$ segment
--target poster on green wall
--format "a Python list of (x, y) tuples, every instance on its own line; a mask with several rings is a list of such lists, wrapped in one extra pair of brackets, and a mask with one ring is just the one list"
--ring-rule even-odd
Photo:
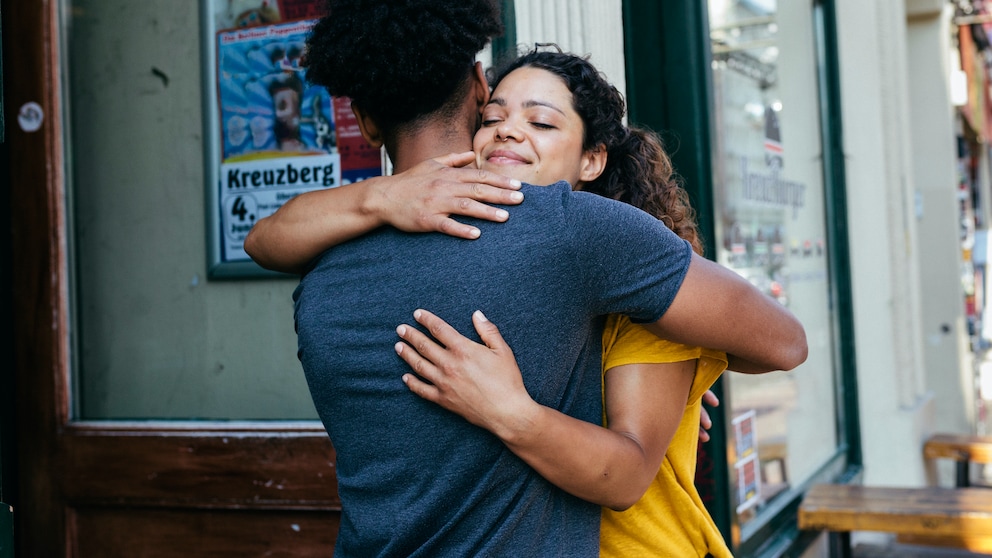
[(368, 145), (362, 137), (348, 99), (330, 96), (322, 87), (307, 83), (301, 62), (308, 33), (321, 15), (319, 0), (202, 0), (206, 24), (204, 72), (208, 147), (207, 161), (209, 273), (212, 278), (233, 278), (269, 274), (250, 260), (243, 248), (244, 239), (254, 224), (300, 193), (356, 182), (382, 173), (381, 151)]

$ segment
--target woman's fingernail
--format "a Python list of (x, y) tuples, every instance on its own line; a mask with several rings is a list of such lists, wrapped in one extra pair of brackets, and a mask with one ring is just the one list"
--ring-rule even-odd
[(512, 192), (510, 195), (510, 199), (513, 201), (519, 201), (523, 200), (524, 196), (521, 192)]
[(488, 322), (488, 320), (481, 310), (477, 310), (476, 312), (475, 310), (475, 314), (478, 319), (483, 322)]

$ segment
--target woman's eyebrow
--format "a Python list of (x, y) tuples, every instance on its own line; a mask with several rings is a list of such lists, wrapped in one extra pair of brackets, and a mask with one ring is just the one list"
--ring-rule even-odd
[[(522, 105), (525, 108), (542, 107), (546, 107), (565, 115), (565, 112), (554, 104), (546, 101), (536, 100), (525, 101)], [(492, 97), (486, 105), (495, 105), (506, 108), (507, 104), (506, 100), (500, 97)]]
[(531, 100), (523, 103), (523, 108), (542, 107), (546, 107), (565, 115), (565, 112), (558, 107), (554, 104), (546, 101), (535, 100)]

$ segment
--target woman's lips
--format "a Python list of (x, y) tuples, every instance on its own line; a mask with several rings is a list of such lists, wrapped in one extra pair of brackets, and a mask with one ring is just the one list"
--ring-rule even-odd
[(507, 150), (496, 150), (489, 154), (486, 160), (494, 164), (521, 163), (526, 163), (527, 161), (521, 156), (514, 152)]

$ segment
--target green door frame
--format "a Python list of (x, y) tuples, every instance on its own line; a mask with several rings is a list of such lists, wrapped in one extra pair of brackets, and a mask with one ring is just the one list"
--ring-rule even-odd
[[(707, 3), (696, 0), (623, 0), (627, 93), (630, 122), (660, 131), (696, 210), (708, 255), (715, 253), (712, 147), (714, 134), (712, 74)], [(831, 301), (835, 315), (834, 326), (839, 444), (835, 455), (808, 483), (828, 481), (845, 482), (860, 475), (862, 462), (857, 399), (852, 293), (847, 231), (845, 170), (842, 141), (841, 114), (835, 0), (811, 0), (816, 25), (823, 153), (830, 270)], [(727, 448), (728, 420), (721, 405), (710, 412), (714, 421), (713, 440), (701, 448), (699, 460), (702, 477), (697, 479), (701, 495), (722, 534), (733, 546), (737, 556), (794, 555), (810, 544), (817, 533), (800, 533), (796, 527), (796, 511), (806, 486), (802, 486), (795, 496), (780, 506), (773, 518), (742, 536), (734, 515)], [(714, 388), (718, 396), (724, 399), (722, 380)]]
[(513, 0), (500, 0), (501, 17), (504, 28), (504, 35), (492, 39), (492, 57), (493, 65), (499, 64), (502, 60), (515, 54), (517, 46), (516, 43), (516, 29), (515, 6)]

